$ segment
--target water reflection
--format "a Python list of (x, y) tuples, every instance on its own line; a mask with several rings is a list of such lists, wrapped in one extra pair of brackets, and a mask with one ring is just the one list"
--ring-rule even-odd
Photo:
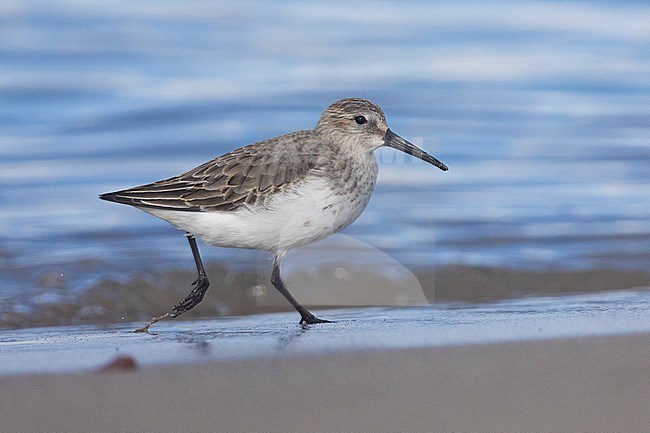
[(650, 290), (644, 289), (572, 296), (532, 298), (482, 305), (385, 308), (356, 308), (341, 310), (317, 311), (336, 322), (302, 328), (292, 313), (285, 313), (204, 321), (167, 321), (158, 324), (157, 336), (131, 333), (136, 324), (123, 325), (105, 330), (93, 327), (45, 328), (4, 332), (0, 338), (0, 375), (33, 372), (93, 371), (117, 355), (128, 355), (143, 367), (173, 363), (188, 363), (211, 360), (244, 361), (248, 359), (321, 355), (334, 352), (343, 353), (377, 350), (394, 350), (542, 339), (569, 338), (650, 332)]

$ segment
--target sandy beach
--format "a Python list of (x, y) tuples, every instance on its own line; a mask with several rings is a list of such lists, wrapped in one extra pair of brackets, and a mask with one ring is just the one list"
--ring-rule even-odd
[[(46, 328), (5, 332), (0, 340), (0, 419), (5, 432), (55, 432), (302, 431), (553, 432), (642, 432), (650, 427), (650, 326), (647, 289), (566, 297), (533, 298), (471, 307), (384, 308), (318, 311), (337, 323), (301, 328), (292, 313), (281, 313), (197, 321), (160, 323), (154, 335), (131, 334), (129, 324), (111, 328), (81, 327)], [(122, 358), (122, 363), (107, 370), (109, 362)]]
[(157, 367), (130, 373), (11, 376), (0, 378), (3, 431), (20, 432), (235, 431), (397, 431), (546, 432), (557, 431), (590, 432), (599, 431), (636, 432), (647, 431), (650, 421), (648, 397), (650, 393), (650, 334), (454, 347), (348, 353)]

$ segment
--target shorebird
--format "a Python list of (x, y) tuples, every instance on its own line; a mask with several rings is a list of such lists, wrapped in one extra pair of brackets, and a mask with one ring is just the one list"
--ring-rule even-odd
[(136, 332), (148, 332), (151, 325), (169, 316), (176, 317), (191, 309), (201, 302), (209, 286), (209, 281), (200, 256), (195, 237), (199, 237), (208, 244), (223, 247), (245, 248), (270, 251), (273, 255), (272, 284), (301, 315), (301, 325), (330, 322), (318, 318), (298, 302), (286, 288), (281, 278), (280, 269), (283, 258), (292, 249), (321, 240), (347, 227), (359, 217), (369, 202), (378, 174), (378, 164), (373, 152), (380, 147), (388, 146), (411, 155), (446, 171), (448, 167), (437, 159), (391, 131), (388, 127), (382, 109), (371, 101), (359, 98), (348, 98), (337, 101), (324, 110), (314, 129), (295, 132), (255, 143), (229, 152), (175, 177), (123, 190), (100, 195), (101, 199), (130, 205), (169, 222), (186, 233), (198, 273), (193, 290), (167, 313), (153, 318)]

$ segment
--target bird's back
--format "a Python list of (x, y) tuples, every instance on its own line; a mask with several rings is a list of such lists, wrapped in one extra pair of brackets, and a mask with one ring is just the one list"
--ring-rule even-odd
[(172, 178), (101, 195), (102, 199), (137, 207), (192, 212), (210, 212), (233, 211), (244, 205), (264, 205), (273, 194), (282, 192), (304, 179), (318, 164), (320, 158), (328, 158), (326, 150), (324, 155), (312, 131), (299, 131), (293, 133), (249, 145), (232, 151)]

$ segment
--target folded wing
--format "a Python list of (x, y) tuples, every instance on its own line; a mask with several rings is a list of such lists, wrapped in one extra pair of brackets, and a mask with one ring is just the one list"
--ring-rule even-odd
[(265, 205), (273, 193), (280, 192), (305, 178), (314, 167), (313, 155), (303, 154), (295, 149), (290, 152), (278, 152), (277, 146), (283, 144), (277, 140), (259, 143), (238, 149), (199, 166), (178, 176), (144, 185), (101, 195), (102, 199), (134, 206), (169, 210), (202, 212), (209, 211), (233, 211), (243, 205)]

